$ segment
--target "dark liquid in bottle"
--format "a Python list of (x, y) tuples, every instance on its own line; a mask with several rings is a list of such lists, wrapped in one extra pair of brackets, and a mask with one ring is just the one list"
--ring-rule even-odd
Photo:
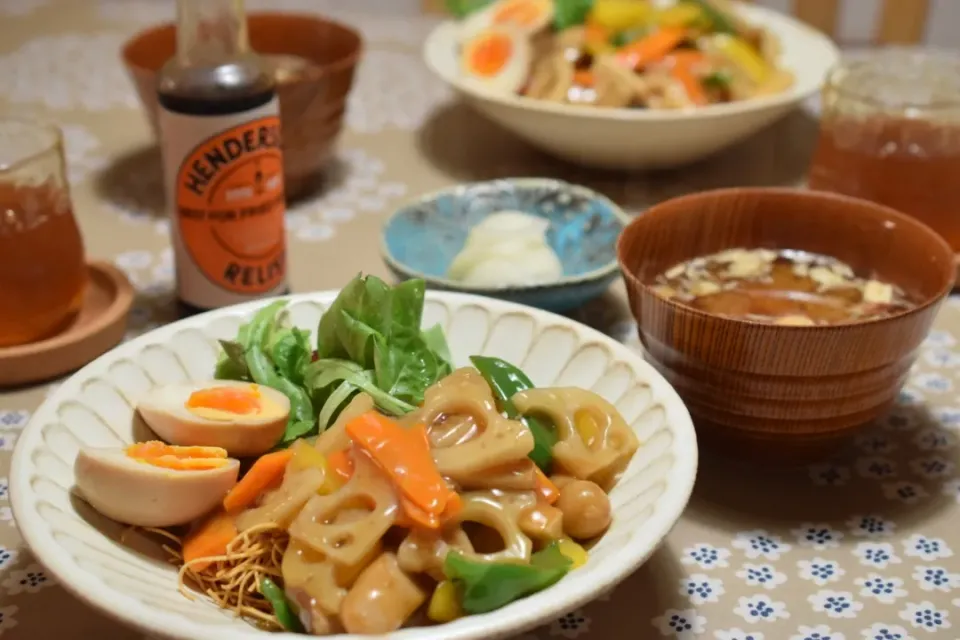
[[(193, 116), (221, 116), (251, 111), (269, 103), (275, 96), (274, 85), (269, 75), (244, 64), (227, 64), (219, 67), (181, 70), (181, 74), (174, 88), (165, 90), (162, 84), (158, 92), (158, 103), (168, 111)], [(208, 311), (216, 307), (206, 308), (185, 302), (177, 295), (177, 313), (180, 318), (187, 317)], [(243, 79), (238, 84), (230, 83), (224, 79), (239, 78)], [(290, 288), (286, 288), (280, 295), (287, 295)]]

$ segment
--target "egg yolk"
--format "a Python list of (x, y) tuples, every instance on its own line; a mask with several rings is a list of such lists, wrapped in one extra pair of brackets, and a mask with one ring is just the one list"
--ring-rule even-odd
[(471, 70), (478, 75), (488, 77), (496, 75), (504, 66), (511, 56), (513, 51), (513, 44), (508, 35), (499, 33), (490, 33), (478, 39), (473, 45), (470, 52)]
[(535, 23), (543, 14), (538, 2), (530, 0), (513, 0), (515, 1), (505, 3), (493, 14), (492, 18), (493, 24), (514, 24), (522, 26), (529, 26)]
[(127, 456), (139, 462), (166, 469), (187, 471), (192, 470), (206, 470), (219, 468), (229, 464), (227, 450), (217, 447), (193, 446), (183, 446), (169, 445), (159, 441), (150, 441), (131, 445), (124, 450)]
[(232, 387), (214, 387), (198, 390), (192, 393), (185, 404), (188, 409), (210, 409), (240, 415), (256, 413), (261, 409), (259, 390), (251, 384), (248, 388)]

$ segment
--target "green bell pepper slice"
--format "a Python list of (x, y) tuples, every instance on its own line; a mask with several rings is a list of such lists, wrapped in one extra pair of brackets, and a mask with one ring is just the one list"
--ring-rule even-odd
[(450, 551), (445, 558), (443, 572), (457, 586), (462, 598), (461, 605), (464, 611), (470, 614), (486, 613), (500, 608), (514, 601), (552, 586), (567, 574), (572, 567), (572, 561), (562, 554), (557, 543), (552, 544), (533, 554), (529, 565), (505, 562), (484, 562), (467, 559), (460, 551)]
[(519, 419), (531, 432), (534, 438), (535, 446), (528, 456), (544, 473), (549, 474), (552, 463), (552, 449), (558, 440), (554, 430), (533, 417), (521, 416), (511, 399), (517, 393), (534, 387), (533, 383), (523, 371), (508, 362), (495, 357), (471, 356), (470, 360), (492, 389), (498, 402), (498, 406), (510, 419)]
[(304, 634), (306, 632), (298, 616), (294, 611), (282, 589), (274, 582), (269, 578), (265, 577), (260, 580), (259, 588), (260, 592), (271, 606), (277, 618), (284, 630), (296, 633)]

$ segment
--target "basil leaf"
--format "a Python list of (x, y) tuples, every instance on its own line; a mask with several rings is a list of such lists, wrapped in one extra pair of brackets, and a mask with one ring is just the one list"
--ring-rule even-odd
[(332, 359), (316, 360), (305, 368), (305, 384), (314, 395), (315, 401), (321, 405), (325, 404), (333, 392), (332, 385), (342, 381), (348, 381), (359, 390), (369, 394), (379, 408), (385, 412), (395, 416), (403, 415), (414, 410), (416, 406), (394, 397), (380, 389), (375, 382), (374, 373), (361, 367), (355, 363), (347, 360)]
[(389, 325), (384, 327), (384, 331), (388, 336), (398, 331), (419, 331), (421, 325), (425, 294), (425, 281), (418, 279), (409, 279), (395, 286), (392, 290), (389, 302)]
[(375, 374), (378, 387), (392, 396), (410, 404), (417, 405), (423, 401), (423, 395), (427, 387), (442, 376), (441, 371), (444, 364), (428, 347), (418, 332), (405, 335), (395, 335), (392, 341), (377, 340), (375, 344)]
[(249, 370), (247, 366), (243, 345), (238, 342), (222, 340), (219, 341), (222, 350), (219, 355), (214, 374), (215, 379), (226, 380), (247, 381), (251, 380)]
[[(421, 333), (421, 327), (426, 284), (420, 279), (412, 279), (391, 287), (379, 278), (361, 275), (353, 279), (342, 291), (321, 319), (318, 329), (317, 354), (320, 360), (350, 361), (358, 366), (360, 371), (372, 372), (372, 377), (368, 382), (393, 399), (392, 404), (381, 398), (377, 403), (404, 412), (401, 408), (421, 403), (425, 389), (453, 370), (449, 348), (439, 325)], [(311, 365), (314, 372), (314, 388), (325, 388), (331, 384), (326, 373), (322, 385), (317, 382), (321, 374)], [(355, 371), (348, 374), (352, 376), (361, 375)], [(340, 372), (347, 374), (341, 365)], [(356, 387), (363, 389), (358, 381)]]
[(385, 282), (373, 276), (357, 276), (343, 289), (334, 302), (321, 318), (317, 334), (317, 350), (319, 358), (351, 358), (367, 368), (372, 367), (372, 335), (387, 333), (391, 323), (391, 299), (394, 293)]
[(446, 375), (452, 372), (454, 368), (452, 356), (442, 328), (438, 323), (430, 328), (422, 332), (422, 339), (427, 346), (441, 361), (445, 366), (445, 372), (440, 375)]
[(310, 333), (297, 328), (279, 330), (274, 338), (269, 354), (272, 361), (280, 374), (298, 384), (303, 384), (303, 369), (310, 360), (311, 356)]
[(326, 430), (334, 421), (342, 408), (346, 405), (357, 390), (357, 388), (350, 380), (343, 380), (337, 388), (328, 396), (321, 409), (318, 416), (318, 425), (321, 432)]
[(282, 449), (287, 447), (298, 439), (312, 435), (315, 435), (318, 431), (317, 423), (313, 421), (299, 421), (288, 424), (280, 442), (273, 448), (278, 449)]

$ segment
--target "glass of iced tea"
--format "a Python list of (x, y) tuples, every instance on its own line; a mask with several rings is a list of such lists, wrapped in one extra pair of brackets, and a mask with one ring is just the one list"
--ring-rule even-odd
[(66, 174), (61, 133), (58, 128), (27, 120), (0, 117), (0, 348), (29, 343), (51, 336), (68, 324), (81, 307), (86, 283), (86, 270), (82, 240), (72, 209)]
[(960, 54), (949, 52), (891, 49), (842, 63), (829, 74), (823, 93), (821, 131), (809, 176), (809, 186), (875, 201), (916, 217), (941, 234), (960, 255)]

